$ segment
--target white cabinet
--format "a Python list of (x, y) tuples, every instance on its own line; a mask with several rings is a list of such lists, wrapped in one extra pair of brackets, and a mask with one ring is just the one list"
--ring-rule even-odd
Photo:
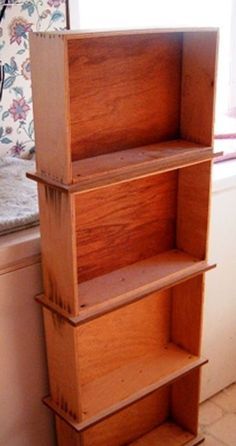
[(0, 435), (0, 446), (55, 446), (53, 423), (51, 413), (41, 404), (41, 399), (47, 392), (47, 380), (46, 359), (44, 347), (42, 319), (40, 306), (35, 303), (34, 295), (42, 291), (41, 271), (40, 264), (35, 264), (0, 275), (0, 356), (1, 360), (0, 373), (0, 418), (1, 422)]

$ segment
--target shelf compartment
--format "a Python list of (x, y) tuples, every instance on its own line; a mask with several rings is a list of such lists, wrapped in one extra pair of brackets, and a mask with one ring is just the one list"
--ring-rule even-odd
[(81, 283), (79, 288), (81, 312), (80, 313), (80, 320), (88, 319), (101, 314), (105, 313), (142, 298), (148, 294), (170, 287), (184, 280), (186, 280), (196, 275), (209, 270), (215, 267), (215, 265), (210, 265), (205, 261), (201, 261), (179, 250), (172, 250), (133, 264), (99, 277), (90, 280), (86, 282)]
[(82, 401), (81, 401), (83, 421), (77, 422), (70, 418), (67, 413), (60, 408), (50, 396), (44, 398), (44, 403), (55, 412), (69, 422), (70, 422), (77, 432), (81, 432), (112, 416), (139, 401), (158, 390), (173, 383), (195, 369), (205, 365), (209, 360), (197, 357), (171, 343), (163, 349), (163, 353), (158, 359), (156, 355), (144, 357), (97, 380), (83, 387), (81, 390)]
[(199, 444), (204, 441), (204, 437), (201, 435), (195, 436), (189, 432), (183, 429), (175, 423), (171, 422), (166, 422), (160, 426), (145, 435), (139, 439), (129, 444), (129, 446), (194, 446)]
[[(100, 314), (109, 310), (124, 304), (158, 288), (160, 281), (161, 286), (171, 285), (171, 281), (182, 280), (182, 271), (184, 278), (189, 274), (209, 269), (207, 263), (202, 263), (206, 257), (206, 251), (211, 160), (199, 164), (121, 183), (110, 185), (101, 189), (94, 189), (83, 193), (65, 194), (53, 188), (39, 184), (40, 207), (44, 210), (41, 214), (40, 220), (42, 231), (42, 256), (48, 260), (43, 263), (43, 270), (45, 289), (45, 299), (50, 307), (71, 318), (77, 317), (76, 323), (87, 317), (92, 317), (92, 305), (95, 313)], [(132, 290), (127, 281), (132, 282)]]
[(82, 412), (84, 419), (103, 419), (105, 416), (113, 414), (137, 401), (156, 390), (172, 382), (195, 368), (207, 363), (207, 360), (201, 359), (178, 347), (171, 342), (163, 348), (163, 353), (155, 352), (150, 356), (145, 356), (135, 361), (81, 387), (82, 406), (83, 410)]
[[(151, 293), (160, 291), (194, 277), (205, 272), (215, 268), (216, 264), (209, 264), (205, 261), (201, 261), (187, 254), (178, 250), (169, 251), (110, 273), (80, 284), (79, 291), (80, 295), (81, 309), (79, 315), (74, 317), (68, 316), (66, 312), (60, 311), (60, 315), (65, 318), (68, 322), (75, 326), (85, 323), (97, 317), (115, 310), (121, 307), (141, 299)], [(39, 303), (58, 314), (58, 307), (50, 302), (50, 306), (42, 293), (35, 298)]]
[(93, 424), (119, 411), (172, 382), (207, 362), (199, 357), (203, 279), (203, 273), (171, 288), (150, 294), (146, 298), (130, 304), (79, 326), (74, 327), (48, 309), (44, 309), (44, 315), (49, 371), (51, 397), (53, 402), (66, 413), (75, 413), (75, 419), (88, 425)]
[(77, 184), (77, 191), (100, 187), (104, 185), (111, 184), (136, 178), (140, 178), (157, 173), (179, 168), (205, 161), (213, 158), (214, 154), (212, 148), (184, 140), (174, 140), (145, 146), (116, 152), (84, 159), (79, 161), (73, 162), (73, 182)]
[[(30, 37), (33, 94), (35, 119), (37, 123), (36, 141), (37, 167), (38, 174), (67, 185), (73, 183), (73, 163), (101, 155), (133, 149), (179, 138), (208, 147), (212, 146), (212, 127), (214, 96), (214, 86), (217, 34), (217, 30), (188, 30), (154, 30), (110, 33), (78, 34), (73, 36), (63, 33), (33, 33)], [(41, 72), (41, 66), (47, 66), (47, 70)], [(58, 133), (58, 122), (60, 129)]]
[[(59, 424), (62, 429), (65, 428), (69, 436), (74, 439), (74, 445), (80, 445), (80, 440), (84, 446), (105, 446), (113, 441), (114, 445), (119, 446), (124, 444), (135, 445), (151, 445), (156, 444), (159, 446), (183, 446), (185, 445), (192, 446), (201, 442), (203, 438), (199, 436), (196, 422), (198, 410), (199, 386), (200, 369), (196, 368), (172, 383), (155, 391), (129, 406), (114, 414), (110, 414), (104, 419), (97, 419), (92, 425), (85, 421), (79, 423), (63, 412), (50, 398), (45, 398), (44, 403), (56, 414), (57, 425)], [(152, 442), (154, 440), (160, 442)]]

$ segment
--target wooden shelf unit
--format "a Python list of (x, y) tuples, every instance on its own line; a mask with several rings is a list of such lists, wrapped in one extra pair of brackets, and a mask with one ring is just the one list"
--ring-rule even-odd
[(212, 135), (217, 29), (150, 30), (90, 33), (31, 33), (30, 38), (33, 96), (37, 153), (37, 172), (28, 176), (38, 182), (44, 291), (37, 299), (43, 306), (50, 386), (50, 394), (44, 401), (55, 413), (59, 446), (121, 446), (125, 445), (190, 446), (199, 444), (203, 439), (198, 434), (198, 415), (200, 368), (206, 361), (200, 355), (204, 273), (215, 266), (207, 263), (207, 236), (212, 158)]

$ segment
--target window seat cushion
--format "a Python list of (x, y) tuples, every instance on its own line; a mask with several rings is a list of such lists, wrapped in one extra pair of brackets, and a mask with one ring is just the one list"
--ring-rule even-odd
[(28, 227), (37, 225), (39, 221), (38, 203), (37, 194), (37, 188), (36, 183), (26, 178), (26, 172), (35, 170), (35, 162), (30, 160), (26, 160), (10, 157), (0, 157), (0, 235), (24, 229)]

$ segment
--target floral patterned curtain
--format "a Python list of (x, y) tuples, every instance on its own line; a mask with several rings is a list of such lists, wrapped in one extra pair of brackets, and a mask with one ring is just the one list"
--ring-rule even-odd
[(15, 157), (30, 158), (33, 156), (35, 148), (34, 135), (34, 128), (32, 108), (32, 99), (28, 31), (36, 31), (61, 30), (66, 28), (66, 7), (65, 0), (17, 0), (16, 4), (11, 4), (6, 7), (5, 13), (0, 25), (0, 59), (4, 67), (5, 75), (2, 98), (0, 104), (0, 156), (7, 155), (11, 155)]

